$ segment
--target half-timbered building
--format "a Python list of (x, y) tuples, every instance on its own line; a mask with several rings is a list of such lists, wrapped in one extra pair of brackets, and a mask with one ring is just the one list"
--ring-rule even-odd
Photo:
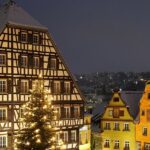
[(59, 126), (61, 131), (62, 132), (58, 131), (57, 138), (62, 138), (64, 142), (63, 149), (68, 149), (75, 150), (79, 149), (79, 129), (83, 124), (84, 113), (84, 108), (83, 97), (78, 87), (75, 82), (74, 78), (64, 61), (57, 47), (51, 37), (46, 27), (42, 25), (28, 14), (26, 11), (11, 0), (0, 6), (0, 148), (9, 150), (13, 150), (13, 146), (15, 133), (17, 131), (21, 128), (20, 118), (22, 115), (22, 111), (20, 108), (23, 103), (28, 100), (29, 96), (29, 89), (32, 89), (32, 84), (38, 77), (41, 73), (45, 82), (44, 85), (46, 89), (51, 89), (51, 94), (53, 98), (53, 102), (54, 106), (59, 113), (59, 120), (55, 122), (56, 126)]

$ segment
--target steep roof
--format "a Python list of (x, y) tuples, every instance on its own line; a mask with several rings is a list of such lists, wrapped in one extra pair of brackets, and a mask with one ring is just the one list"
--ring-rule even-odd
[(23, 8), (19, 6), (14, 2), (7, 2), (7, 3), (1, 6), (0, 7), (0, 33), (6, 25), (7, 24), (18, 26), (40, 29), (46, 29), (44, 30), (48, 29), (46, 27), (42, 25), (36, 20), (26, 12)]
[(129, 111), (131, 115), (132, 115), (135, 120), (137, 116), (139, 111), (139, 106), (140, 100), (142, 96), (143, 92), (141, 91), (122, 91), (121, 93), (121, 97), (127, 105), (129, 107)]

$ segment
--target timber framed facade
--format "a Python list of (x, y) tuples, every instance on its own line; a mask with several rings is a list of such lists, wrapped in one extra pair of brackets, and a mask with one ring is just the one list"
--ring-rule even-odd
[[(75, 81), (63, 59), (59, 51), (51, 37), (46, 27), (44, 27), (37, 22), (20, 7), (12, 1), (2, 6), (0, 10), (0, 20), (3, 19), (0, 25), (0, 148), (11, 150), (13, 149), (14, 138), (15, 132), (22, 128), (22, 123), (18, 120), (21, 116), (22, 111), (19, 107), (26, 101), (28, 101), (29, 89), (32, 89), (32, 84), (38, 77), (41, 73), (45, 82), (45, 89), (51, 89), (51, 94), (53, 97), (53, 102), (54, 106), (59, 113), (60, 120), (55, 122), (56, 126), (60, 127), (61, 132), (58, 131), (58, 135), (57, 138), (61, 137), (65, 143), (63, 149), (79, 150), (79, 128), (83, 125), (84, 115), (84, 104), (83, 97)], [(26, 16), (27, 24), (24, 20), (18, 19), (23, 14)], [(10, 19), (2, 16), (6, 14), (11, 13)], [(17, 11), (19, 16), (15, 19), (15, 12), (12, 11)]]

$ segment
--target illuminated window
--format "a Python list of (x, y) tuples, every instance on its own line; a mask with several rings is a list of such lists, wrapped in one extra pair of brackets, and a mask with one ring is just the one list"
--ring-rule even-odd
[(5, 66), (6, 64), (6, 54), (0, 54), (0, 66)]
[(0, 93), (6, 93), (7, 91), (7, 80), (3, 79), (0, 79)]
[(54, 92), (53, 90), (54, 94), (60, 94), (61, 90), (60, 83), (60, 81), (54, 81), (54, 90), (53, 88)]
[(34, 68), (38, 68), (39, 66), (39, 57), (33, 57), (33, 66)]
[(148, 133), (147, 128), (148, 127), (143, 127), (142, 135), (145, 136), (147, 136), (147, 131)]
[(144, 150), (150, 150), (150, 143), (146, 143), (144, 147)]
[(114, 149), (119, 149), (119, 140), (115, 140), (114, 147)]
[(7, 146), (7, 136), (5, 135), (0, 135), (0, 148), (6, 148)]
[(20, 86), (21, 90), (21, 93), (25, 94), (28, 93), (29, 89), (29, 84), (28, 80), (21, 80), (21, 88)]
[(124, 123), (124, 131), (129, 131), (129, 123)]
[(49, 68), (53, 70), (56, 70), (57, 66), (57, 63), (56, 58), (52, 58), (48, 61), (50, 61), (49, 64)]
[(0, 108), (0, 121), (6, 121), (7, 115), (7, 108)]
[(36, 34), (34, 34), (33, 37), (33, 44), (38, 44), (39, 42), (39, 36)]
[(125, 146), (124, 150), (130, 150), (130, 145), (129, 141), (125, 141)]
[(27, 42), (27, 33), (23, 32), (21, 32), (20, 38), (21, 42)]
[(70, 94), (70, 82), (64, 82), (64, 93), (66, 94)]
[(64, 118), (70, 118), (70, 107), (64, 107)]
[(105, 128), (106, 130), (110, 130), (110, 123), (108, 122), (105, 123)]
[(121, 130), (119, 128), (119, 124), (120, 123), (116, 122), (114, 124), (114, 130)]
[(109, 115), (110, 117), (113, 116), (113, 110), (109, 110)]
[(107, 138), (104, 143), (104, 147), (107, 148), (111, 147), (110, 146), (110, 142)]
[(64, 142), (68, 142), (68, 132), (66, 131), (63, 132), (64, 137), (63, 140)]
[(75, 119), (77, 116), (78, 118), (80, 114), (79, 111), (79, 107), (74, 107), (74, 115)]
[(21, 56), (21, 66), (23, 67), (27, 67), (28, 65), (28, 57), (26, 56)]
[(74, 142), (76, 141), (76, 130), (72, 130), (71, 133), (71, 141)]

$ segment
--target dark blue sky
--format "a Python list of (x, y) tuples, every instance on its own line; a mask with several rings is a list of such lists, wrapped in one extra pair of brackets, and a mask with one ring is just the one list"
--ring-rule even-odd
[(40, 22), (48, 27), (51, 34), (58, 47), (62, 53), (69, 67), (73, 73), (81, 73), (109, 71), (150, 71), (150, 0), (15, 0), (24, 8), (35, 18)]

